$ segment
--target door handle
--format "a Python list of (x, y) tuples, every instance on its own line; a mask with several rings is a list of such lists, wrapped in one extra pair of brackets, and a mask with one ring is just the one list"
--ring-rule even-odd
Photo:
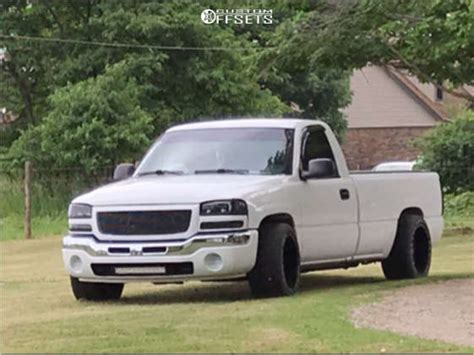
[(340, 196), (341, 200), (348, 200), (350, 198), (350, 194), (348, 189), (340, 189)]

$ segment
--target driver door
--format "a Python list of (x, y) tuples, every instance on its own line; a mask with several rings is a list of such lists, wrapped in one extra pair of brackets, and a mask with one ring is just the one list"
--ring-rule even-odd
[(308, 162), (313, 159), (323, 158), (332, 159), (336, 168), (333, 176), (309, 179), (301, 182), (300, 196), (301, 208), (302, 233), (300, 246), (302, 263), (311, 264), (315, 263), (342, 260), (353, 256), (357, 245), (359, 232), (358, 227), (357, 204), (355, 188), (352, 181), (349, 177), (340, 177), (333, 152), (323, 127), (319, 126), (310, 126), (304, 130), (301, 151), (301, 168), (305, 172), (308, 168)]

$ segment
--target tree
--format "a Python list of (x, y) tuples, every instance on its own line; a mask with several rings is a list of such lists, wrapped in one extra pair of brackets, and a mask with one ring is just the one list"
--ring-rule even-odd
[(468, 110), (452, 122), (441, 125), (429, 132), (418, 144), (422, 151), (422, 158), (421, 167), (434, 171), (439, 173), (443, 188), (448, 192), (474, 191), (474, 111)]
[(288, 64), (284, 63), (275, 63), (272, 74), (264, 80), (265, 85), (273, 92), (277, 94), (289, 106), (297, 106), (285, 115), (289, 116), (313, 119), (320, 119), (329, 124), (340, 141), (342, 142), (347, 125), (344, 115), (340, 110), (351, 102), (351, 97), (349, 83), (349, 72), (335, 69), (327, 69), (323, 70), (319, 69), (317, 63), (308, 58), (303, 65), (299, 66), (292, 62)]
[[(165, 128), (174, 123), (204, 117), (212, 118), (233, 115), (280, 115), (287, 107), (270, 90), (262, 88), (257, 79), (255, 63), (250, 60), (257, 48), (243, 37), (236, 37), (230, 28), (206, 27), (200, 20), (201, 7), (195, 3), (178, 1), (161, 3), (150, 1), (97, 2), (91, 0), (87, 2), (79, 1), (43, 3), (29, 5), (23, 1), (12, 1), (9, 8), (2, 15), (7, 19), (1, 33), (28, 35), (39, 35), (43, 38), (52, 38), (53, 42), (24, 38), (16, 40), (7, 39), (2, 42), (9, 56), (8, 62), (1, 68), (2, 76), (11, 83), (8, 89), (12, 96), (17, 93), (20, 84), (7, 69), (14, 66), (28, 71), (28, 56), (15, 56), (15, 52), (28, 48), (36, 59), (31, 65), (32, 71), (39, 74), (34, 78), (28, 78), (36, 89), (30, 91), (34, 121), (22, 114), (24, 132), (18, 144), (14, 144), (10, 156), (19, 156), (19, 149), (28, 147), (26, 143), (30, 138), (45, 146), (49, 144), (38, 140), (49, 139), (47, 134), (40, 134), (35, 138), (36, 133), (49, 131), (52, 121), (61, 126), (60, 120), (69, 120), (63, 106), (72, 103), (71, 97), (86, 99), (78, 93), (86, 88), (81, 83), (86, 82), (87, 90), (94, 91), (102, 77), (112, 67), (119, 63), (124, 80), (135, 83), (137, 106), (152, 119), (151, 130), (147, 132), (149, 138), (156, 136)], [(35, 20), (39, 23), (35, 32), (26, 27), (18, 27), (10, 12), (27, 22)], [(169, 50), (158, 47), (228, 48), (237, 50)], [(90, 41), (105, 43), (126, 43), (130, 46), (95, 45)], [(17, 110), (22, 113), (27, 105), (25, 100), (18, 100)], [(57, 164), (72, 163), (72, 159), (61, 160), (59, 156)], [(8, 100), (5, 105), (12, 106), (14, 101)], [(115, 90), (111, 82), (109, 90)], [(65, 123), (64, 129), (72, 128)], [(104, 158), (104, 165), (110, 160)], [(61, 118), (53, 117), (57, 113)], [(49, 121), (43, 123), (43, 117)], [(64, 40), (58, 43), (55, 39)]]
[[(92, 0), (86, 1), (66, 1), (40, 2), (31, 4), (21, 0), (11, 0), (2, 5), (1, 32), (3, 36), (0, 46), (7, 49), (8, 59), (0, 68), (2, 78), (12, 84), (2, 89), (17, 93), (23, 84), (15, 79), (17, 72), (32, 73), (23, 75), (30, 86), (28, 93), (32, 100), (17, 100), (19, 104), (11, 108), (16, 112), (32, 111), (32, 115), (21, 115), (27, 120), (48, 111), (46, 98), (57, 88), (102, 74), (107, 66), (126, 59), (131, 66), (129, 73), (136, 76), (139, 84), (147, 85), (155, 107), (157, 94), (178, 121), (196, 116), (225, 114), (232, 111), (222, 105), (229, 99), (234, 100), (237, 93), (244, 99), (238, 104), (236, 114), (253, 114), (255, 104), (260, 108), (274, 106), (277, 113), (282, 107), (269, 91), (261, 90), (255, 79), (255, 70), (245, 58), (258, 48), (243, 38), (236, 38), (230, 29), (204, 26), (199, 18), (201, 6), (189, 1), (179, 1), (159, 3), (148, 1), (101, 2)], [(53, 39), (91, 42), (132, 44), (130, 47), (115, 47), (78, 43), (47, 41), (36, 41), (28, 38), (8, 39), (8, 35), (34, 36)], [(237, 50), (212, 51), (166, 50), (147, 48), (146, 45), (181, 47), (235, 47)], [(149, 108), (153, 105), (145, 99), (143, 103)], [(38, 114), (33, 114), (40, 106), (44, 109)], [(12, 106), (13, 100), (7, 99), (8, 106)]]
[(32, 2), (25, 0), (4, 0), (0, 4), (0, 49), (4, 55), (4, 59), (0, 61), (0, 80), (2, 84), (0, 94), (0, 107), (4, 107), (20, 117), (8, 128), (1, 131), (0, 144), (9, 146), (13, 140), (17, 138), (21, 131), (32, 125), (38, 124), (49, 109), (47, 97), (57, 88), (66, 84), (57, 82), (57, 76), (65, 68), (64, 64), (72, 53), (69, 48), (61, 43), (54, 43), (7, 39), (9, 35), (38, 36), (56, 36), (60, 37), (71, 36), (77, 29), (82, 27), (90, 19), (83, 16), (91, 10), (97, 1), (92, 0), (84, 1), (71, 1), (63, 2), (55, 0), (47, 2)]
[[(293, 1), (289, 2), (279, 2), (272, 4), (274, 24), (265, 26), (234, 26), (233, 30), (238, 36), (243, 36), (254, 43), (258, 43), (262, 50), (256, 52), (256, 61), (258, 68), (259, 81), (263, 87), (268, 88), (284, 102), (289, 108), (284, 114), (285, 116), (302, 118), (319, 119), (327, 122), (335, 132), (337, 137), (342, 141), (347, 124), (341, 109), (347, 106), (351, 100), (349, 82), (350, 70), (340, 70), (337, 65), (323, 67), (316, 59), (314, 53), (307, 52), (300, 56), (298, 51), (288, 53), (288, 55), (280, 55), (285, 45), (288, 34), (297, 29), (300, 21), (317, 8), (317, 3), (309, 1)], [(270, 7), (267, 1), (252, 2), (252, 6), (259, 8), (266, 8)], [(227, 8), (239, 8), (241, 3), (233, 1), (227, 1)]]
[(54, 168), (61, 167), (77, 167), (87, 171), (106, 166), (111, 166), (120, 161), (133, 160), (138, 153), (142, 153), (150, 143), (150, 134), (153, 130), (152, 117), (139, 107), (140, 89), (136, 81), (123, 75), (124, 63), (120, 63), (108, 68), (104, 74), (70, 85), (58, 90), (50, 97), (52, 109), (40, 124), (29, 129), (13, 144), (9, 152), (12, 165), (18, 165), (26, 160), (30, 160), (41, 166)]
[[(148, 138), (155, 137), (171, 124), (202, 118), (218, 118), (230, 116), (275, 116), (288, 115), (312, 118), (319, 117), (329, 122), (336, 132), (342, 134), (346, 122), (339, 110), (349, 102), (348, 71), (321, 67), (313, 56), (294, 56), (292, 60), (269, 62), (273, 48), (279, 37), (274, 35), (273, 30), (288, 27), (313, 8), (311, 2), (281, 3), (275, 6), (275, 24), (269, 27), (209, 26), (202, 23), (199, 15), (204, 8), (213, 7), (214, 3), (198, 3), (191, 1), (169, 1), (165, 2), (124, 0), (119, 2), (93, 0), (47, 1), (7, 0), (1, 4), (0, 47), (6, 49), (7, 59), (0, 64), (0, 80), (9, 83), (4, 86), (0, 105), (20, 114), (20, 119), (7, 130), (0, 132), (1, 144), (9, 147), (16, 138), (9, 155), (18, 161), (41, 149), (28, 149), (30, 145), (49, 146), (47, 132), (52, 129), (52, 122), (65, 129), (76, 129), (59, 121), (68, 119), (66, 106), (72, 103), (72, 99), (86, 99), (78, 93), (84, 90), (103, 92), (102, 81), (110, 75), (109, 70), (119, 65), (124, 80), (133, 84), (138, 107), (152, 120)], [(58, 156), (55, 165), (73, 164), (73, 159), (63, 159)], [(223, 50), (191, 50), (191, 48), (217, 47)], [(239, 3), (229, 1), (229, 7), (240, 7)], [(108, 90), (115, 91), (111, 82)], [(68, 150), (56, 149), (59, 154)], [(268, 7), (263, 0), (260, 7)], [(89, 164), (97, 165), (93, 158)], [(91, 140), (90, 152), (95, 143)], [(104, 158), (104, 165), (111, 159)], [(130, 151), (124, 148), (124, 156)]]
[(474, 102), (473, 96), (466, 92), (454, 89), (464, 84), (474, 84), (474, 2), (467, 0), (428, 0), (424, 1), (378, 0), (364, 0), (362, 1), (332, 1), (320, 2), (315, 9), (300, 17), (296, 23), (281, 36), (277, 54), (281, 57), (306, 57), (312, 55), (321, 67), (346, 69), (350, 70), (364, 67), (367, 63), (378, 64), (390, 64), (398, 68), (404, 69), (417, 76), (421, 81), (432, 83), (453, 94)]

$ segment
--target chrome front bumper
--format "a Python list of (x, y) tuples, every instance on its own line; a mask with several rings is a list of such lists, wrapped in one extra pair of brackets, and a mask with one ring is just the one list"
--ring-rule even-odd
[[(197, 235), (188, 239), (180, 241), (144, 242), (104, 242), (91, 237), (83, 236), (66, 236), (63, 240), (63, 258), (66, 269), (70, 275), (85, 281), (108, 282), (155, 281), (180, 281), (190, 279), (200, 279), (204, 280), (236, 277), (243, 276), (252, 269), (255, 263), (258, 243), (258, 230), (243, 231), (214, 234)], [(192, 263), (192, 272), (185, 275), (169, 274), (167, 270), (179, 264)], [(104, 265), (117, 268), (117, 274), (104, 276), (94, 272), (94, 265)], [(120, 265), (134, 265), (138, 275), (119, 275)], [(163, 265), (163, 272), (158, 274), (154, 273), (139, 272), (139, 270), (147, 271), (147, 265), (158, 265)]]

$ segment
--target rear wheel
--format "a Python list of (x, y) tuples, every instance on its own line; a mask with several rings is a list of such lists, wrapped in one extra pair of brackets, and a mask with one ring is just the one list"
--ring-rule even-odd
[(97, 301), (118, 300), (121, 296), (125, 284), (119, 283), (99, 283), (83, 282), (78, 280), (80, 279), (74, 277), (70, 277), (71, 285), (72, 290), (74, 295), (77, 300), (84, 299), (84, 300)]
[(413, 214), (405, 214), (400, 218), (398, 226), (397, 233), (392, 249), (388, 258), (382, 261), (382, 267), (384, 274), (387, 279), (407, 279), (427, 276), (430, 268), (431, 260), (431, 240), (428, 228), (422, 216)]
[(256, 265), (248, 276), (249, 284), (253, 294), (258, 297), (263, 297), (286, 296), (294, 294), (298, 288), (300, 272), (300, 256), (295, 231), (290, 225), (283, 223), (267, 223), (260, 229), (259, 242)]

